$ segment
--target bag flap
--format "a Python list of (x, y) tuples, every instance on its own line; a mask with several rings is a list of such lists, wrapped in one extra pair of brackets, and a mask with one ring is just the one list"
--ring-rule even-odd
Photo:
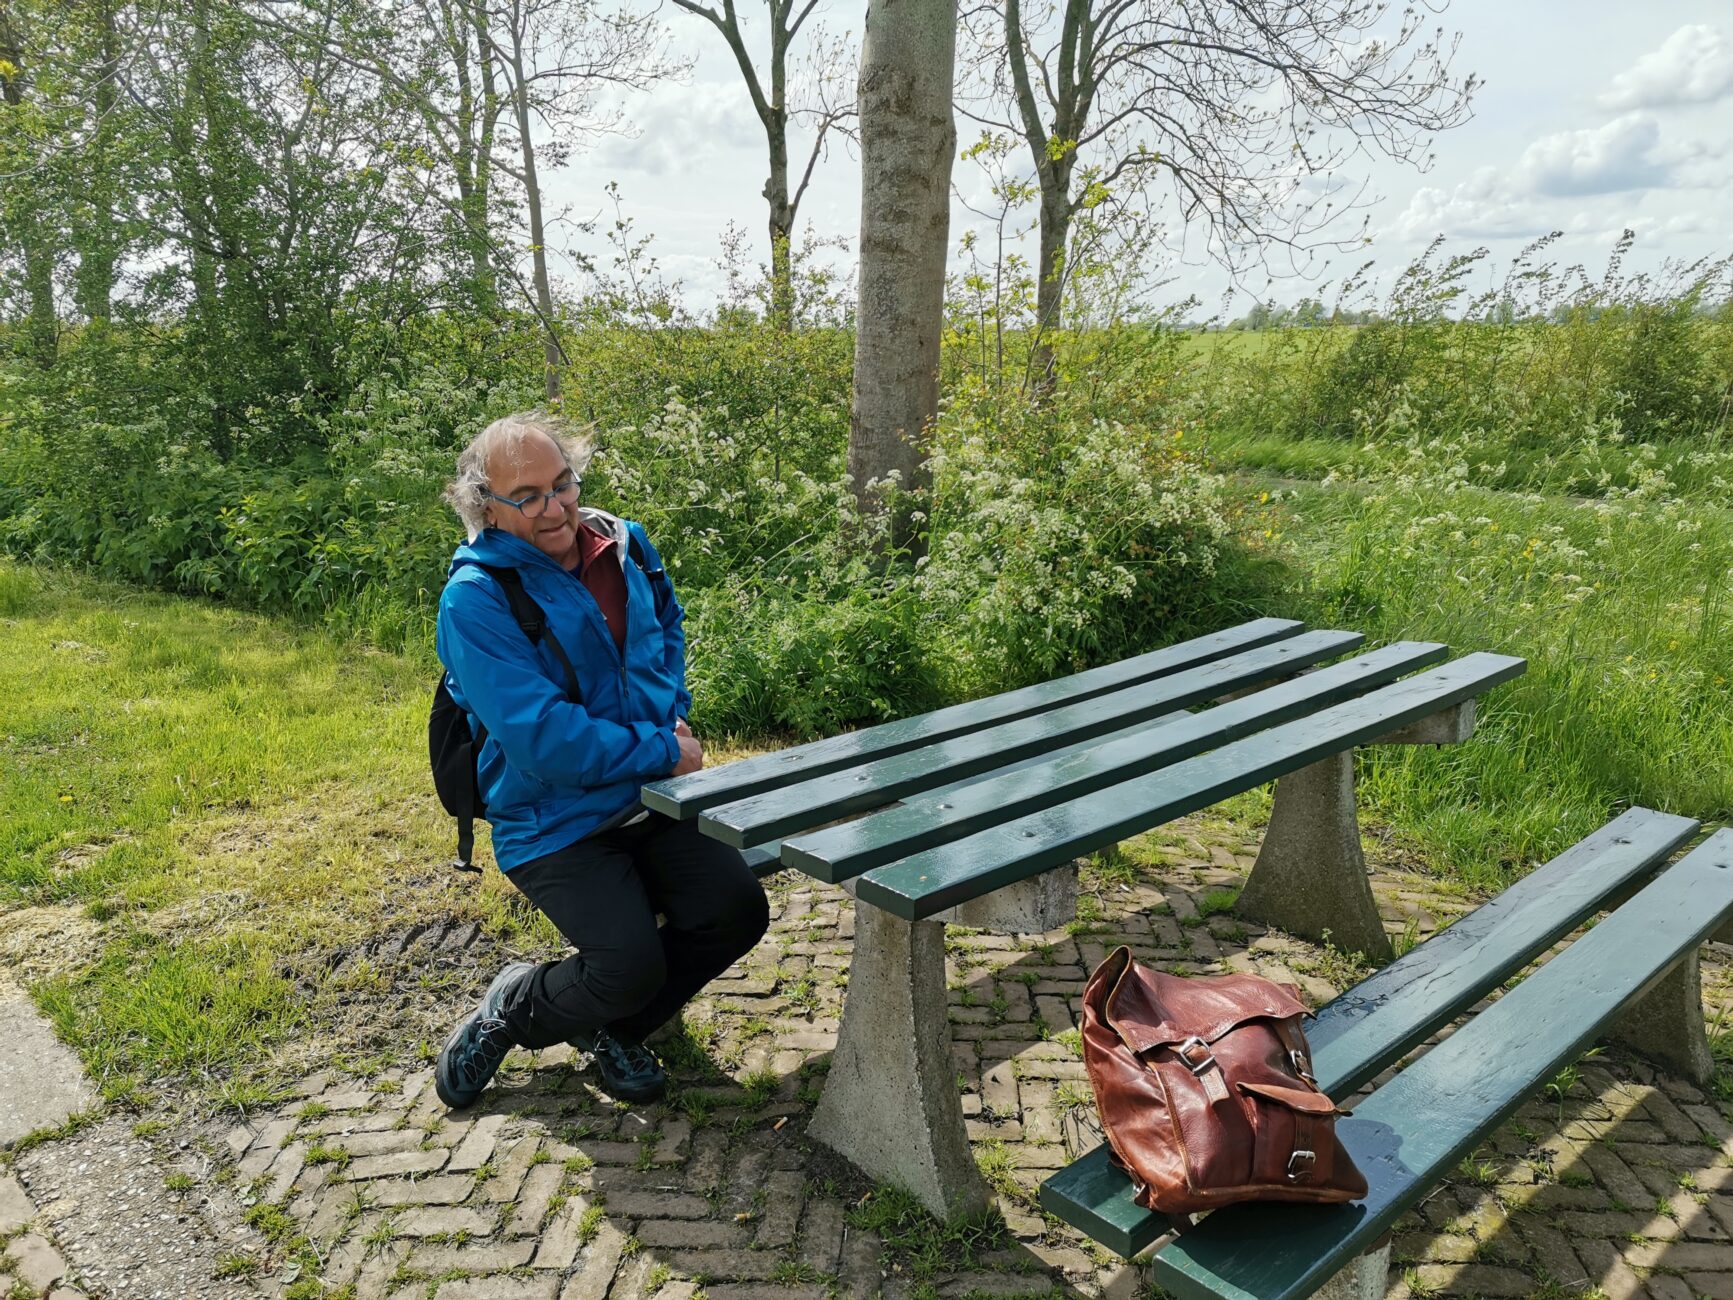
[(1327, 1096), (1317, 1091), (1278, 1085), (1240, 1081), (1238, 1085), (1243, 1091), (1275, 1102), (1291, 1110), (1318, 1115), (1337, 1114), (1337, 1107)]
[(1210, 1043), (1237, 1024), (1259, 1017), (1283, 1019), (1307, 1014), (1295, 990), (1251, 974), (1185, 978), (1153, 970), (1131, 960), (1108, 995), (1105, 1010), (1107, 1022), (1134, 1052), (1140, 1053), (1154, 1046), (1178, 1044), (1196, 1036)]

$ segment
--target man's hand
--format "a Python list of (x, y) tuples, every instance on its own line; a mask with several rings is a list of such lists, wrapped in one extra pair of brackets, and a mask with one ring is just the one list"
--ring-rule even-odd
[(680, 754), (679, 759), (671, 774), (673, 776), (681, 776), (701, 770), (704, 765), (703, 746), (693, 735), (685, 719), (678, 719), (674, 727)]

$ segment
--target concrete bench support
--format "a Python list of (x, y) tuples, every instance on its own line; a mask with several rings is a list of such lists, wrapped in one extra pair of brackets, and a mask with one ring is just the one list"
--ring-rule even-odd
[(1694, 949), (1623, 1016), (1609, 1035), (1614, 1041), (1629, 1047), (1681, 1077), (1707, 1086), (1715, 1069), (1706, 1032), (1701, 995), (1699, 952)]
[(1382, 1300), (1386, 1297), (1391, 1246), (1387, 1241), (1383, 1246), (1362, 1256), (1335, 1276), (1314, 1294), (1314, 1300)]
[(872, 1177), (904, 1187), (935, 1214), (949, 1219), (985, 1211), (990, 1199), (970, 1151), (950, 1048), (945, 971), (944, 928), (946, 921), (986, 929), (1028, 933), (1052, 929), (1075, 916), (1077, 871), (1069, 866), (1023, 881), (929, 919), (909, 922), (868, 904), (855, 903), (855, 936), (848, 991), (831, 1066), (808, 1133)]
[(1256, 863), (1234, 909), (1240, 917), (1318, 942), (1327, 942), (1344, 951), (1361, 953), (1378, 963), (1394, 956), (1372, 892), (1362, 850), (1355, 806), (1353, 755), (1350, 750), (1278, 779), (1271, 817)]
[[(1349, 750), (1279, 778), (1271, 818), (1257, 861), (1234, 910), (1243, 918), (1347, 951), (1360, 953), (1377, 963), (1387, 962), (1394, 955), (1369, 883), (1358, 826), (1353, 757)], [(1471, 700), (1380, 737), (1375, 744), (1450, 744), (1469, 739), (1475, 729), (1475, 702)]]

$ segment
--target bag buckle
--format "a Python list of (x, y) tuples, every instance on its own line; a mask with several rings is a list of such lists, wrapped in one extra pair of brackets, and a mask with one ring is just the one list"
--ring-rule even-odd
[[(1206, 1071), (1216, 1065), (1216, 1061), (1207, 1043), (1200, 1037), (1195, 1035), (1185, 1040), (1175, 1051), (1180, 1060), (1194, 1076), (1200, 1076)], [(1201, 1052), (1203, 1059), (1195, 1061), (1187, 1054), (1194, 1051)]]
[[(1316, 1153), (1308, 1149), (1299, 1149), (1291, 1153), (1287, 1166), (1286, 1177), (1289, 1182), (1299, 1182), (1310, 1175), (1316, 1164)], [(1302, 1165), (1298, 1170), (1296, 1164)]]
[(1295, 1071), (1303, 1080), (1316, 1086), (1309, 1062), (1305, 1054), (1297, 1049), (1290, 1049), (1289, 1054), (1291, 1064)]

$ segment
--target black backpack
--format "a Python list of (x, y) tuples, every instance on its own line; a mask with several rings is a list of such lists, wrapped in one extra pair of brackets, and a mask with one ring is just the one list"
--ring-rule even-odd
[[(480, 872), (473, 862), (473, 820), (486, 817), (486, 805), (480, 794), (477, 765), (486, 734), (485, 725), (472, 734), (466, 712), (456, 704), (446, 684), (448, 674), (442, 672), (436, 685), (428, 722), (429, 753), (434, 785), (441, 804), (458, 822), (456, 870)], [(576, 674), (563, 647), (548, 629), (545, 613), (524, 588), (516, 568), (480, 565), (505, 591), (513, 617), (533, 646), (545, 638), (562, 668), (568, 701), (581, 703)], [(637, 535), (628, 533), (628, 554), (651, 581), (657, 617), (661, 618), (672, 594), (663, 568), (650, 569)]]

